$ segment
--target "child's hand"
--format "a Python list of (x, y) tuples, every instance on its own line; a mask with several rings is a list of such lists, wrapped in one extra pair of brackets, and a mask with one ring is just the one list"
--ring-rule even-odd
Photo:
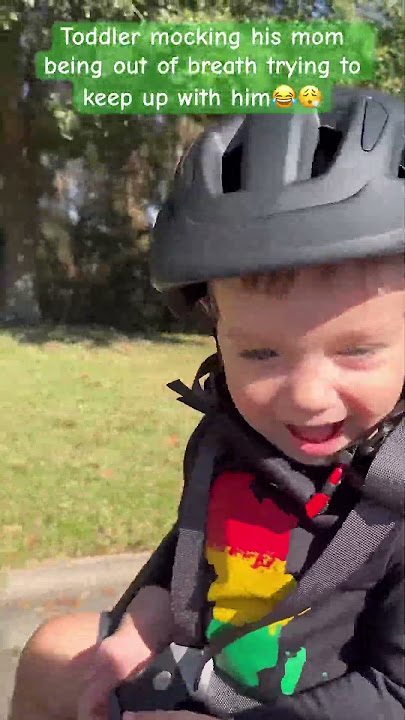
[(85, 689), (79, 700), (78, 707), (78, 720), (110, 720), (109, 705), (109, 700), (112, 690), (123, 681), (140, 670), (150, 661), (152, 654), (148, 647), (131, 633), (127, 631), (126, 636), (122, 633), (113, 635), (107, 638), (101, 643), (96, 652), (92, 668), (87, 677)]
[(171, 642), (172, 620), (170, 608), (170, 597), (168, 592), (157, 587), (148, 587), (142, 589), (130, 605), (117, 631), (102, 641), (97, 649), (92, 666), (86, 679), (85, 689), (78, 702), (78, 720), (109, 720), (109, 700), (112, 690), (125, 680), (138, 673), (154, 658), (157, 653)]

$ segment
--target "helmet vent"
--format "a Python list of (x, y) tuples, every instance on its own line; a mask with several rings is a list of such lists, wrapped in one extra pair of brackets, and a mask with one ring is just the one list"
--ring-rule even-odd
[(224, 194), (235, 192), (241, 190), (242, 182), (242, 162), (243, 148), (242, 143), (224, 152), (222, 159), (222, 188)]
[(319, 137), (318, 144), (315, 151), (312, 166), (311, 177), (316, 177), (325, 173), (331, 165), (337, 153), (343, 134), (342, 132), (329, 126), (319, 126)]

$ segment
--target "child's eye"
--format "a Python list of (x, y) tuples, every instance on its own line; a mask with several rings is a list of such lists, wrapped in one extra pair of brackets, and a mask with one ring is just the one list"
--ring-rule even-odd
[(271, 349), (264, 348), (262, 349), (258, 349), (246, 350), (239, 353), (239, 356), (244, 359), (253, 360), (266, 360), (278, 357), (277, 353)]
[(368, 347), (353, 347), (355, 348), (350, 348), (340, 353), (341, 355), (348, 356), (364, 356), (372, 354), (375, 350), (374, 348)]

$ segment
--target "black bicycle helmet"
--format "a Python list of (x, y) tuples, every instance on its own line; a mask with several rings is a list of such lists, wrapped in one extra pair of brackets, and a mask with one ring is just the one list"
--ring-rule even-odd
[(151, 252), (151, 274), (154, 285), (161, 291), (179, 290), (189, 306), (204, 294), (206, 280), (295, 266), (321, 264), (404, 252), (404, 218), (404, 104), (401, 99), (367, 88), (335, 87), (332, 112), (308, 114), (278, 114), (235, 116), (204, 132), (191, 147), (177, 168), (172, 192), (160, 211), (154, 228)]

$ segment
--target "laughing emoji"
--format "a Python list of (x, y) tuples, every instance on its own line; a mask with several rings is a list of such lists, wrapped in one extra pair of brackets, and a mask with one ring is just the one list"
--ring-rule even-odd
[(308, 85), (302, 88), (299, 93), (299, 100), (302, 105), (307, 108), (315, 108), (321, 103), (322, 97), (320, 90), (315, 86)]
[(290, 86), (286, 85), (280, 85), (273, 93), (273, 102), (279, 107), (291, 107), (293, 103), (296, 103), (296, 94), (294, 90)]

